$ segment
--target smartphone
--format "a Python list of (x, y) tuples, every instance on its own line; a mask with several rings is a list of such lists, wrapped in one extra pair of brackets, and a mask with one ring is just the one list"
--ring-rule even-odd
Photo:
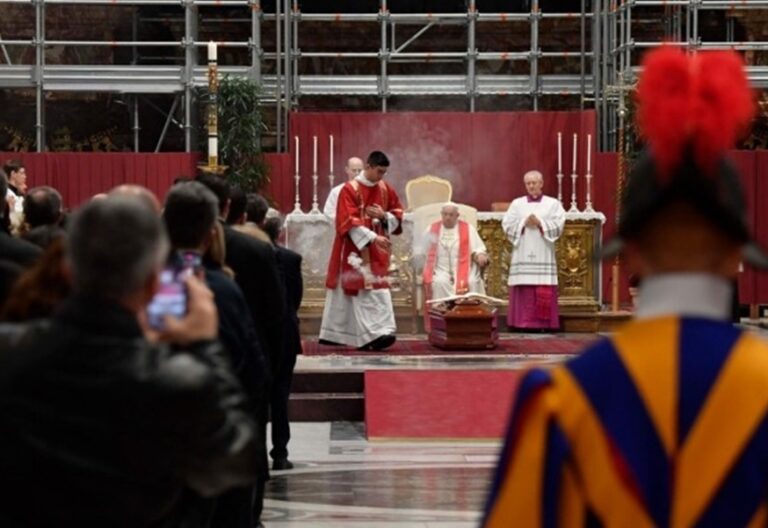
[(197, 272), (201, 266), (201, 256), (193, 251), (173, 254), (160, 273), (158, 291), (147, 307), (148, 321), (151, 327), (157, 330), (163, 330), (163, 321), (166, 315), (171, 315), (177, 318), (181, 318), (187, 313), (187, 293), (185, 283), (187, 277)]

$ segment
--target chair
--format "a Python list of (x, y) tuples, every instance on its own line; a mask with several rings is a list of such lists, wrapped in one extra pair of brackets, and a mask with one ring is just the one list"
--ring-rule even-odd
[(442, 204), (451, 200), (452, 194), (452, 186), (450, 181), (431, 175), (426, 175), (414, 179), (407, 182), (405, 190), (408, 210), (414, 210), (424, 205), (438, 203)]
[[(412, 260), (414, 269), (414, 289), (413, 294), (414, 310), (424, 315), (425, 328), (428, 325), (425, 307), (425, 295), (423, 281), (423, 268), (428, 250), (431, 242), (426, 232), (430, 225), (441, 219), (441, 210), (444, 202), (421, 205), (412, 212), (413, 234)], [(459, 218), (477, 228), (477, 208), (462, 204), (455, 204), (459, 209)]]

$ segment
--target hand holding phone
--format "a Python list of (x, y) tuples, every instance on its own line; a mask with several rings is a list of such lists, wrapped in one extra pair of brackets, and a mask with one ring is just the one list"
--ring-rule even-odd
[(218, 334), (218, 315), (212, 293), (204, 283), (194, 275), (189, 274), (184, 281), (188, 298), (186, 315), (182, 318), (167, 316), (164, 320), (164, 328), (159, 337), (164, 341), (184, 345), (198, 341), (215, 339)]

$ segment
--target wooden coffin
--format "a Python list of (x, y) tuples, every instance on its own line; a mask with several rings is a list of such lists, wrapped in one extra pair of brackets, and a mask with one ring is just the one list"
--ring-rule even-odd
[(434, 305), (429, 311), (430, 327), (428, 338), (430, 343), (439, 348), (447, 350), (468, 350), (491, 349), (496, 348), (498, 339), (497, 318), (497, 310), (482, 301), (474, 300)]

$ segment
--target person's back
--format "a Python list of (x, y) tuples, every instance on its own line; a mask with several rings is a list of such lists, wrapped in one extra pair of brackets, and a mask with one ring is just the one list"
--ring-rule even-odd
[[(648, 55), (638, 89), (639, 122), (651, 147), (637, 159), (624, 191), (616, 239), (606, 247), (606, 257), (622, 250), (630, 270), (642, 276), (635, 320), (575, 358), (550, 371), (532, 370), (522, 381), (482, 525), (487, 528), (505, 526), (649, 526), (766, 526), (768, 515), (768, 344), (756, 335), (730, 325), (731, 287), (741, 259), (756, 267), (768, 267), (768, 258), (751, 239), (738, 174), (723, 156), (752, 116), (753, 102), (744, 73), (735, 54), (705, 54), (690, 56), (666, 48)], [(681, 113), (670, 123), (671, 111)]]
[(253, 480), (256, 471), (255, 426), (244, 411), (244, 397), (215, 339), (217, 319), (208, 289), (192, 278), (187, 280), (188, 314), (181, 320), (166, 319), (162, 337), (178, 345), (174, 348), (148, 342), (138, 316), (151, 298), (167, 248), (163, 227), (153, 211), (134, 199), (111, 198), (86, 205), (74, 221), (67, 255), (72, 267), (74, 294), (66, 300), (50, 321), (35, 323), (15, 333), (0, 333), (5, 342), (0, 343), (0, 484), (0, 525), (13, 527), (60, 526), (137, 528), (155, 526), (177, 526), (192, 513), (182, 501), (188, 492), (207, 497)]

